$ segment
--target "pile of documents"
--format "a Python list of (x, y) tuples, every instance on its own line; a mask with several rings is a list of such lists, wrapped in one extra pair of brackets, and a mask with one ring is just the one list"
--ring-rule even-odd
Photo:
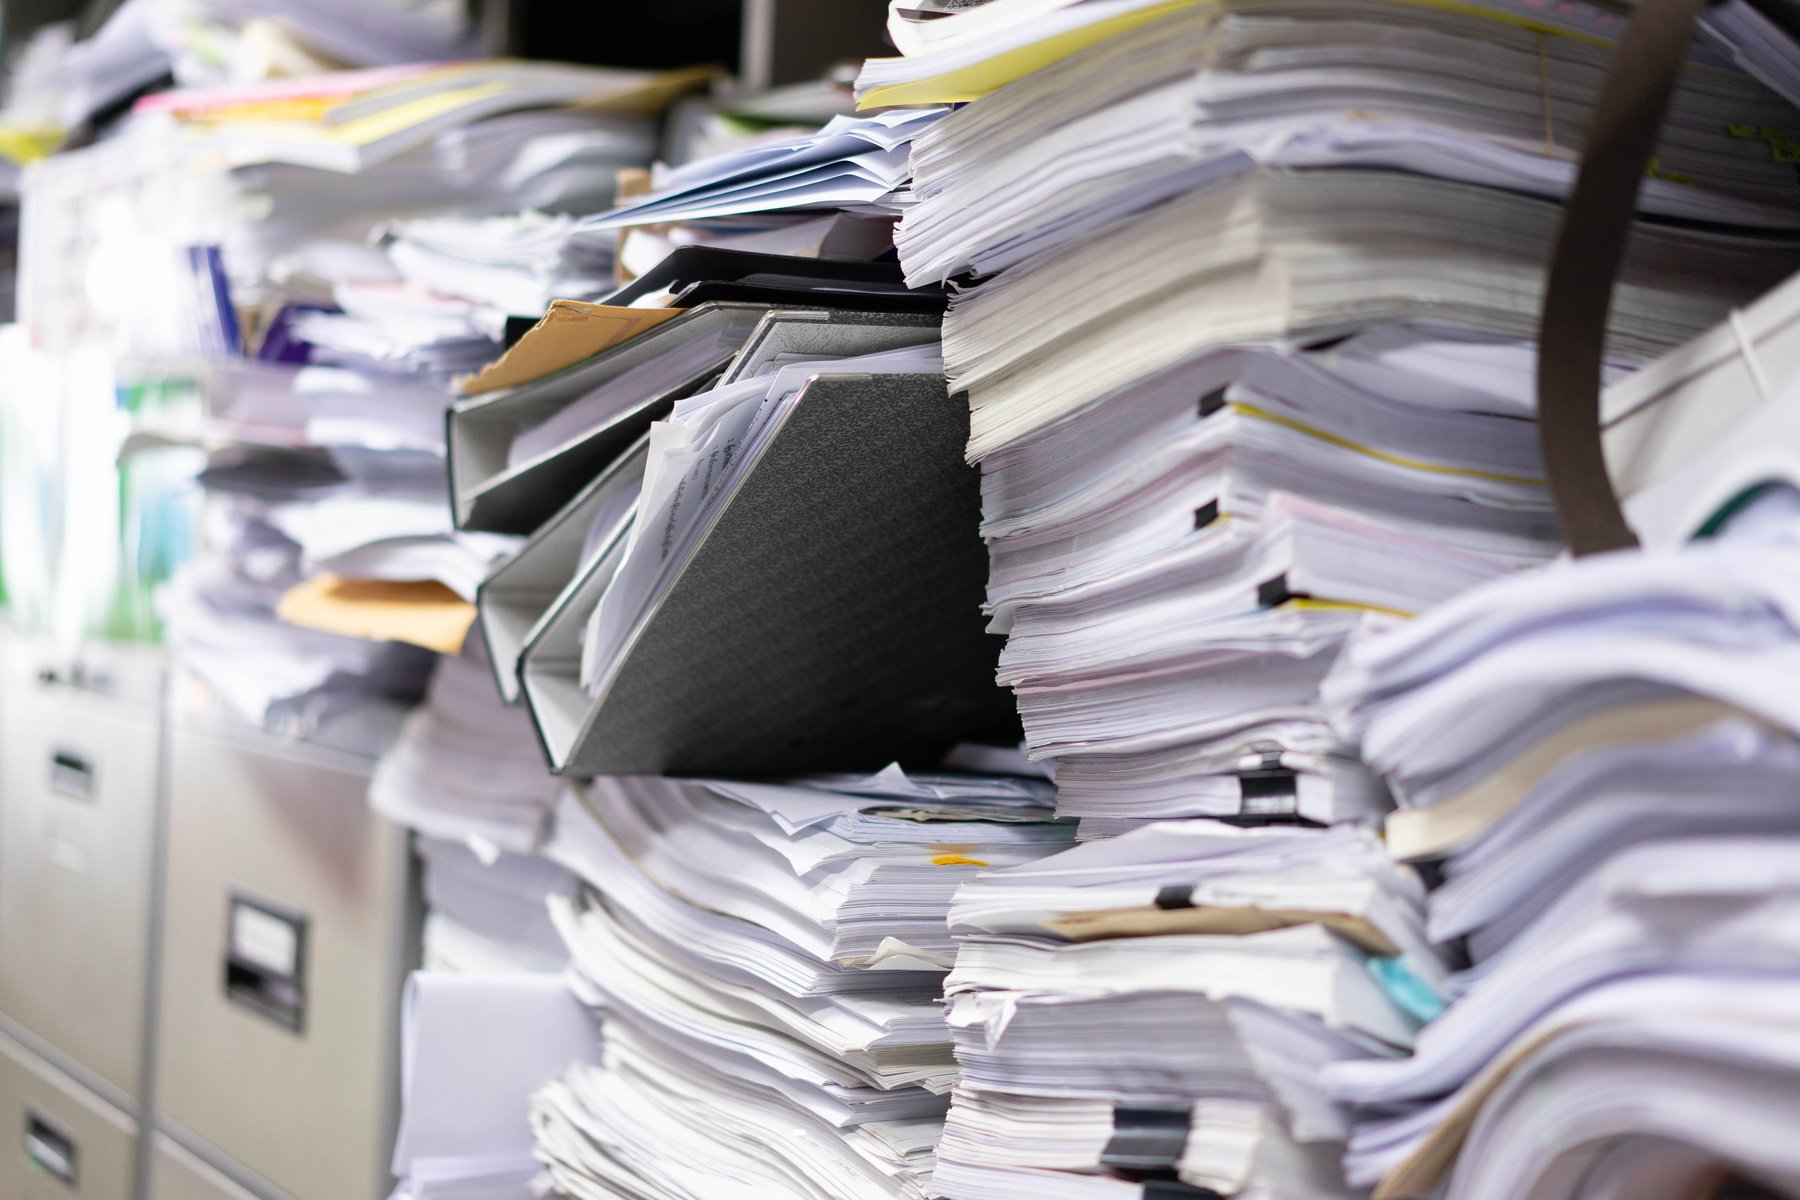
[(724, 248), (797, 255), (826, 255), (828, 240), (845, 246), (831, 257), (874, 258), (891, 243), (890, 221), (908, 203), (909, 149), (912, 140), (944, 114), (942, 108), (893, 109), (866, 117), (836, 116), (819, 129), (788, 137), (763, 138), (671, 168), (659, 166), (649, 179), (650, 191), (612, 210), (583, 220), (571, 235), (565, 253), (579, 260), (592, 245), (608, 246), (618, 230), (654, 224), (661, 232), (632, 235), (638, 246), (625, 260), (630, 274), (639, 274), (674, 245), (702, 243)]
[(422, 702), (409, 716), (398, 739), (381, 761), (370, 783), (369, 802), (386, 817), (430, 835), (526, 855), (537, 850), (547, 829), (558, 786), (547, 770), (527, 712), (505, 704), (498, 692), (481, 637), (471, 636), (460, 655), (441, 658)]
[(74, 42), (67, 26), (52, 25), (37, 38), (52, 59), (41, 84), (52, 94), (62, 125), (71, 129), (103, 120), (138, 93), (164, 85), (168, 78), (187, 88), (236, 85), (286, 76), (307, 76), (346, 67), (369, 68), (467, 58), (479, 49), (472, 17), (462, 6), (433, 0), (197, 0), (124, 0), (91, 35)]
[[(1084, 847), (971, 884), (951, 914), (962, 943), (947, 989), (962, 1076), (934, 1186), (948, 1196), (1155, 1195), (1181, 1185), (1227, 1196), (1341, 1196), (1372, 1180), (1373, 1137), (1422, 1137), (1429, 1127), (1394, 1101), (1385, 1126), (1351, 1118), (1324, 1080), (1390, 1079), (1475, 1040), (1427, 1026), (1418, 1059), (1403, 1058), (1417, 1030), (1466, 985), (1427, 938), (1424, 888), (1368, 832), (1386, 808), (1391, 755), (1338, 724), (1322, 689), (1355, 634), (1387, 646), (1414, 617), (1552, 558), (1560, 544), (1534, 428), (1535, 337), (1548, 257), (1620, 19), (1599, 5), (1373, 1), (1339, 13), (1300, 0), (999, 0), (985, 5), (892, 4), (890, 30), (903, 57), (870, 61), (857, 84), (863, 106), (956, 104), (912, 137), (911, 190), (895, 238), (908, 283), (953, 285), (942, 337), (946, 377), (971, 407), (968, 459), (981, 466), (991, 628), (1008, 636), (998, 678), (1016, 693), (1032, 758), (1055, 764), (1059, 814), (1081, 817)], [(1699, 48), (1670, 109), (1611, 314), (1608, 372), (1613, 378), (1693, 336), (1800, 265), (1791, 177), (1751, 140), (1800, 118), (1790, 103), (1713, 48)], [(1470, 700), (1437, 695), (1414, 711), (1433, 731), (1408, 744), (1430, 758), (1477, 737)], [(1526, 885), (1463, 909), (1463, 921), (1530, 919)], [(1578, 716), (1497, 684), (1491, 702), (1556, 727)], [(1201, 816), (1272, 829), (1144, 824)], [(1519, 879), (1515, 860), (1494, 861), (1485, 879)], [(1394, 656), (1395, 671), (1427, 669), (1417, 653)], [(1468, 617), (1435, 628), (1473, 635)]]
[(422, 961), (427, 969), (468, 973), (561, 972), (569, 957), (547, 914), (550, 897), (573, 895), (577, 884), (572, 873), (538, 854), (510, 852), (473, 838), (457, 841), (421, 835), (414, 841), (422, 864), (422, 887), (427, 910), (424, 922)]
[[(966, 102), (913, 135), (912, 194), (895, 238), (909, 283), (959, 280), (943, 328), (946, 376), (971, 404), (970, 459), (982, 465), (993, 628), (1010, 634), (1000, 676), (1017, 694), (1033, 756), (1056, 763), (1061, 809), (1111, 832), (1126, 818), (1283, 813), (1329, 822), (1377, 812), (1383, 801), (1328, 725), (1317, 690), (1349, 631), (1365, 621), (1400, 620), (1471, 585), (1551, 556), (1558, 543), (1530, 420), (1543, 269), (1617, 18), (1580, 2), (1539, 10), (1378, 0), (1340, 17), (1284, 0), (1216, 4), (1113, 2), (986, 5), (923, 17), (896, 3), (890, 24), (906, 58), (870, 61), (858, 84), (865, 104)], [(1728, 130), (1791, 124), (1799, 115), (1778, 95), (1712, 53), (1679, 90), (1643, 211), (1707, 224), (1640, 223), (1612, 315), (1611, 349), (1620, 369), (1682, 342), (1800, 263), (1790, 178)]]
[(1357, 1109), (1348, 1172), (1392, 1196), (1572, 1197), (1597, 1194), (1690, 1195), (1706, 1180), (1737, 1173), (1786, 1193), (1800, 1185), (1800, 1162), (1764, 1122), (1790, 1119), (1797, 1076), (1795, 913), (1800, 912), (1800, 818), (1791, 801), (1800, 779), (1800, 717), (1789, 682), (1800, 665), (1800, 553), (1794, 492), (1774, 488), (1738, 507), (1714, 539), (1672, 550), (1592, 557), (1470, 592), (1403, 630), (1353, 642), (1327, 688), (1344, 724), (1392, 786), (1400, 808), (1389, 818), (1388, 845), (1399, 857), (1435, 861), (1443, 881), (1428, 899), (1431, 940), (1463, 947), (1472, 963), (1448, 981), (1454, 1001), (1422, 1034), (1408, 1062), (1343, 1064), (1326, 1073), (1334, 1093)]
[(595, 1061), (599, 1052), (593, 1021), (556, 974), (495, 972), (470, 974), (427, 969), (411, 975), (402, 1013), (401, 1118), (391, 1169), (399, 1181), (393, 1200), (528, 1200), (538, 1169), (527, 1111), (530, 1094), (575, 1063)]
[[(312, 736), (330, 714), (366, 698), (407, 702), (419, 697), (431, 658), (393, 643), (454, 655), (475, 618), (474, 591), (512, 539), (456, 531), (445, 505), (444, 417), (455, 380), (498, 357), (509, 316), (539, 316), (554, 289), (604, 287), (601, 278), (565, 270), (556, 249), (577, 215), (610, 203), (616, 169), (646, 162), (653, 150), (654, 110), (703, 74), (626, 72), (501, 61), (441, 67), (390, 67), (251, 86), (162, 93), (145, 99), (119, 140), (166, 148), (165, 170), (193, 179), (212, 206), (178, 232), (153, 227), (168, 251), (198, 228), (206, 243), (186, 251), (186, 290), (173, 298), (189, 328), (139, 343), (140, 352), (195, 364), (207, 387), (207, 408), (193, 427), (143, 429), (145, 437), (195, 440), (210, 453), (201, 481), (211, 499), (204, 551), (168, 598), (169, 626), (186, 665), (243, 718)], [(513, 806), (524, 825), (518, 835), (483, 834), (510, 846), (543, 817), (528, 804)]]
[[(205, 432), (214, 440), (200, 482), (209, 496), (200, 554), (179, 574), (165, 601), (170, 639), (184, 662), (239, 718), (309, 736), (328, 718), (371, 697), (410, 703), (420, 695), (436, 652), (455, 653), (474, 616), (470, 599), (488, 560), (506, 546), (453, 534), (443, 503), (443, 459), (440, 447), (419, 441), (445, 402), (436, 389), (386, 381), (337, 367), (226, 362), (209, 371), (218, 408), (230, 423)], [(308, 435), (303, 441), (281, 436), (262, 423), (272, 413), (296, 412)], [(388, 412), (369, 406), (376, 395), (394, 401)]]
[(603, 1043), (599, 1064), (577, 1067), (533, 1101), (537, 1148), (555, 1191), (571, 1196), (740, 1194), (746, 1190), (829, 1199), (926, 1196), (945, 1103), (958, 1073), (938, 997), (954, 949), (944, 917), (956, 887), (984, 867), (1023, 863), (1068, 845), (1071, 829), (1052, 821), (1043, 781), (956, 774), (909, 774), (891, 768), (871, 776), (828, 776), (781, 784), (628, 777), (597, 779), (566, 793), (550, 852), (588, 884), (580, 898), (554, 902), (553, 915), (568, 944), (576, 993), (602, 1015)]
[(1329, 1063), (1401, 1056), (1438, 1004), (1446, 967), (1424, 938), (1423, 886), (1410, 870), (1397, 866), (1370, 832), (1353, 826), (1240, 828), (1217, 822), (1187, 821), (1151, 825), (1018, 867), (984, 872), (960, 891), (948, 917), (961, 945), (945, 991), (962, 1074), (939, 1156), (934, 1191), (951, 1197), (1148, 1196), (1172, 1178), (1205, 1194), (1272, 1198), (1346, 1196), (1340, 1162), (1349, 1127), (1346, 1112), (1323, 1092), (1319, 1076)]

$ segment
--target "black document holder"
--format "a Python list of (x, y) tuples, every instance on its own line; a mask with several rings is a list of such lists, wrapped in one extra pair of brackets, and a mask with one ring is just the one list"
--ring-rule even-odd
[(702, 282), (732, 282), (795, 290), (802, 293), (818, 289), (902, 294), (915, 290), (906, 288), (901, 268), (895, 263), (852, 262), (812, 257), (781, 255), (696, 245), (678, 247), (641, 276), (606, 297), (605, 304), (626, 305), (653, 293), (666, 291), (677, 293)]
[(476, 602), (481, 626), (491, 652), (490, 661), (501, 695), (510, 705), (521, 696), (520, 660), (535, 631), (573, 581), (580, 565), (581, 552), (592, 520), (621, 490), (641, 479), (648, 440), (647, 434), (604, 470), (515, 551), (493, 569), (477, 590)]
[(948, 395), (940, 375), (822, 376), (806, 383), (797, 407), (745, 475), (630, 645), (602, 697), (592, 702), (572, 744), (564, 771), (573, 776), (654, 773), (747, 776), (878, 767), (892, 761), (930, 762), (960, 739), (1018, 740), (1012, 697), (993, 682), (1001, 639), (985, 633), (981, 609), (988, 564), (979, 536), (979, 475), (963, 461), (969, 421), (965, 401)]
[(596, 356), (519, 387), (458, 402), (448, 413), (447, 439), (451, 496), (458, 529), (526, 535), (544, 523), (647, 430), (652, 422), (667, 415), (675, 401), (697, 390), (736, 354), (736, 345), (721, 350), (710, 364), (676, 386), (650, 396), (555, 455), (511, 468), (506, 463), (513, 436), (526, 425), (553, 415), (590, 390), (656, 356), (702, 325), (718, 323), (739, 325), (746, 337), (767, 308), (747, 303), (699, 306)]

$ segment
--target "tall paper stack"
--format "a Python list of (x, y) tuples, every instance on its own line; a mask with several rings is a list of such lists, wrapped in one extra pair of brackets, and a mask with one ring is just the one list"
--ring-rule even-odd
[[(904, 57), (870, 61), (858, 83), (864, 105), (962, 102), (913, 139), (913, 194), (895, 238), (910, 283), (957, 281), (942, 335), (947, 377), (971, 405), (970, 459), (982, 468), (993, 627), (1009, 635), (1000, 676), (1016, 692), (1032, 757), (1055, 765), (1060, 814), (1079, 817), (1090, 839), (1176, 816), (1297, 825), (1373, 822), (1390, 802), (1331, 719), (1320, 689), (1353, 633), (1402, 626), (1415, 614), (1556, 553), (1559, 540), (1536, 449), (1531, 380), (1546, 261), (1619, 19), (1596, 5), (1444, 5), (1378, 0), (1339, 12), (1288, 0), (1020, 2), (944, 11), (894, 3), (889, 27)], [(1090, 1050), (1158, 1026), (1128, 1008), (1167, 988), (1240, 998), (1300, 972), (1342, 971), (1407, 1022), (1431, 1016), (1448, 997), (1443, 971), (1413, 969), (1344, 927), (1341, 898), (1282, 901), (1281, 929), (1215, 928), (1191, 951), (1152, 924), (1102, 920), (1087, 941), (1063, 942), (1067, 899), (1052, 888), (1053, 939), (971, 930), (950, 987), (967, 1082), (953, 1107), (940, 1182), (945, 1195), (1160, 1195), (1183, 1186), (1242, 1195), (1343, 1195), (1350, 1187), (1337, 1162), (1348, 1124), (1318, 1092), (1317, 1063), (1269, 1067), (1297, 1050), (1291, 1024), (1193, 1020), (1142, 1073), (1085, 1066)], [(1754, 132), (1793, 124), (1794, 109), (1715, 50), (1700, 49), (1674, 100), (1610, 322), (1611, 370), (1622, 371), (1689, 338), (1797, 265), (1792, 182)], [(1308, 1083), (1248, 1109), (1210, 1094), (1234, 1054)], [(1263, 1004), (1353, 1030), (1328, 1057), (1386, 1059), (1403, 1039), (1281, 993)], [(1222, 867), (1197, 845), (1190, 860), (1162, 863), (1178, 909)], [(1008, 1179), (1064, 1131), (1067, 1153)], [(1354, 858), (1374, 888), (1392, 869), (1367, 852)], [(1231, 888), (1201, 912), (1247, 903)], [(1058, 1025), (1079, 1004), (1105, 1016)]]
[(1791, 800), (1800, 781), (1800, 715), (1787, 682), (1800, 662), (1800, 629), (1793, 618), (1800, 557), (1795, 493), (1781, 488), (1738, 510), (1715, 539), (1671, 551), (1603, 555), (1473, 591), (1400, 633), (1353, 643), (1327, 690), (1370, 762), (1390, 779), (1401, 807), (1390, 820), (1389, 844), (1400, 857), (1436, 860), (1444, 882), (1428, 898), (1431, 939), (1465, 949), (1472, 963), (1448, 982), (1453, 1002), (1422, 1034), (1410, 1061), (1337, 1065), (1326, 1075), (1333, 1092), (1356, 1110), (1348, 1170), (1383, 1197), (1721, 1196), (1734, 1178), (1785, 1196), (1800, 1187), (1800, 1162), (1773, 1126), (1791, 1119), (1800, 1073), (1793, 1003), (1797, 991), (1800, 819)]
[(556, 1191), (571, 1195), (727, 1195), (752, 1191), (819, 1198), (927, 1197), (945, 1103), (958, 1071), (937, 997), (954, 950), (944, 917), (956, 886), (985, 865), (1019, 864), (1068, 845), (1071, 829), (1050, 819), (1048, 788), (1039, 781), (954, 774), (908, 774), (894, 766), (873, 776), (831, 776), (779, 784), (630, 777), (596, 779), (564, 796), (550, 853), (585, 879), (583, 895), (552, 905), (572, 960), (571, 984), (602, 1017), (603, 1049), (598, 1066), (581, 1066), (540, 1093), (532, 1106), (538, 1151)]
[(446, 507), (443, 423), (453, 380), (496, 357), (508, 315), (538, 316), (552, 291), (601, 285), (564, 269), (555, 249), (575, 215), (610, 203), (615, 169), (649, 158), (655, 126), (646, 113), (697, 78), (500, 61), (443, 66), (399, 66), (242, 88), (164, 93), (142, 101), (125, 136), (163, 139), (224, 196), (208, 243), (188, 252), (190, 338), (175, 350), (202, 361), (210, 395), (201, 428), (153, 431), (198, 439), (211, 453), (201, 481), (212, 498), (205, 551), (169, 596), (170, 635), (189, 667), (242, 718), (320, 737), (336, 715), (376, 702), (416, 700), (435, 653), (456, 653), (474, 617), (474, 588), (512, 539), (455, 533)]

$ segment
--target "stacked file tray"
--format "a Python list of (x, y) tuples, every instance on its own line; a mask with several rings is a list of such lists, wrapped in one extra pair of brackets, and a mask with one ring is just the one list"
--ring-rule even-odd
[[(567, 497), (484, 582), (477, 600), (503, 694), (528, 703), (552, 769), (578, 776), (653, 772), (746, 774), (930, 760), (962, 737), (1007, 736), (1013, 718), (991, 679), (997, 642), (983, 631), (978, 611), (985, 556), (972, 533), (978, 512), (977, 477), (960, 461), (967, 416), (943, 386), (935, 314), (706, 302), (560, 372), (493, 397), (463, 402), (451, 418), (452, 457), (476, 470), (535, 427), (558, 423), (560, 444), (480, 493), (493, 498), (517, 479), (536, 519), (544, 494)], [(621, 417), (594, 399), (625, 380), (622, 397), (659, 391), (643, 379), (688, 377), (703, 358), (700, 374)]]

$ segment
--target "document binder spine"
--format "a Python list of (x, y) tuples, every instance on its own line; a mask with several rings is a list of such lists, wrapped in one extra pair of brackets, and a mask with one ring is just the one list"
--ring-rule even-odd
[[(458, 529), (526, 535), (552, 517), (595, 474), (646, 433), (652, 422), (667, 416), (677, 400), (702, 389), (716, 373), (724, 358), (672, 389), (648, 399), (552, 459), (509, 473), (471, 492), (458, 492)], [(454, 409), (451, 416), (452, 439), (458, 436)], [(454, 466), (451, 473), (453, 489), (457, 487)], [(461, 436), (469, 436), (466, 426)]]
[(564, 451), (537, 461), (510, 467), (506, 459), (515, 436), (530, 424), (545, 419), (578, 400), (582, 394), (652, 360), (686, 338), (714, 336), (735, 326), (747, 335), (767, 309), (763, 305), (722, 303), (695, 307), (589, 359), (509, 390), (458, 400), (447, 413), (446, 440), (452, 510), (458, 529), (527, 535), (546, 520), (683, 397), (707, 382), (735, 354), (735, 346), (722, 346), (714, 359), (677, 385), (648, 396)]
[(1011, 699), (993, 683), (999, 642), (984, 632), (980, 609), (988, 565), (978, 536), (979, 478), (963, 461), (968, 411), (948, 394), (942, 376), (822, 376), (807, 383), (791, 416), (747, 474), (635, 638), (577, 737), (566, 771), (573, 775), (660, 773), (750, 775), (871, 767), (932, 757), (964, 738), (1017, 736)]
[(748, 379), (791, 354), (823, 358), (852, 356), (936, 341), (941, 324), (937, 316), (929, 314), (801, 308), (771, 310), (748, 336), (741, 350), (724, 374), (721, 383), (728, 384)]
[(580, 556), (591, 521), (610, 499), (641, 476), (648, 438), (644, 436), (531, 535), (524, 545), (494, 568), (476, 591), (478, 617), (488, 646), (490, 665), (505, 702), (516, 703), (521, 695), (520, 658), (558, 596), (566, 590), (580, 567)]

